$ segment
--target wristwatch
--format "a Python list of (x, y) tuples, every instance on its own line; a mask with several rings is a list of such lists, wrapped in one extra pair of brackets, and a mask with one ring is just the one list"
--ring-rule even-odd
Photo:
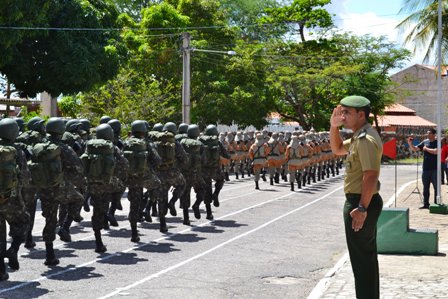
[(363, 206), (361, 204), (357, 206), (359, 207), (357, 208), (359, 212), (363, 213), (367, 212), (367, 209)]

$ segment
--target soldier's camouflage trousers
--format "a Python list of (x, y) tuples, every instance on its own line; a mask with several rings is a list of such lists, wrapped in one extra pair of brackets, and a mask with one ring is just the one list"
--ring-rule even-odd
[[(205, 186), (204, 203), (207, 204), (211, 203), (213, 199), (213, 197), (218, 197), (220, 191), (223, 187), (224, 183), (224, 176), (220, 169), (218, 168), (203, 168), (202, 171), (202, 176), (204, 180), (205, 184)], [(215, 186), (214, 192), (213, 189), (212, 180), (216, 182), (215, 183), (214, 188)]]
[(181, 197), (180, 196), (181, 207), (185, 209), (185, 208), (189, 208), (191, 204), (191, 188), (193, 188), (196, 194), (196, 200), (198, 200), (202, 202), (204, 198), (206, 186), (205, 182), (201, 175), (193, 174), (186, 174), (185, 172), (184, 176), (186, 180), (186, 185), (185, 190)]

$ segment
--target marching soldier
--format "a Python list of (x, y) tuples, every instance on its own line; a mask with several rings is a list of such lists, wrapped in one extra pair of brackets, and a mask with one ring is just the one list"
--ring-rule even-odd
[(255, 189), (259, 190), (259, 184), (260, 174), (262, 170), (265, 166), (267, 157), (269, 153), (269, 147), (265, 141), (263, 134), (257, 132), (255, 143), (251, 147), (249, 151), (249, 155), (253, 165), (253, 169), (255, 185)]

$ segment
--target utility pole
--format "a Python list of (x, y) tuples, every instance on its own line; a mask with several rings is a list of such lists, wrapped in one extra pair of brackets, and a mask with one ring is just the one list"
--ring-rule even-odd
[(185, 32), (182, 34), (183, 40), (183, 45), (182, 49), (183, 55), (183, 76), (182, 99), (182, 119), (183, 123), (190, 124), (190, 111), (191, 107), (190, 94), (190, 56), (191, 52), (190, 43), (191, 38), (189, 32)]

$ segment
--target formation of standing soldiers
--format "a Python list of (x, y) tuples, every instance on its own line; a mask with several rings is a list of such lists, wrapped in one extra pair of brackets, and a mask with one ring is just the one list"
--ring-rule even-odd
[(300, 189), (307, 184), (315, 183), (331, 176), (339, 175), (339, 170), (342, 166), (342, 159), (332, 154), (328, 132), (316, 132), (312, 130), (308, 132), (271, 132), (263, 131), (255, 131), (231, 133), (220, 133), (220, 140), (230, 155), (230, 159), (221, 158), (222, 167), (226, 180), (230, 180), (229, 175), (233, 168), (236, 179), (253, 174), (255, 183), (255, 189), (260, 189), (259, 184), (260, 178), (267, 182), (266, 174), (269, 175), (270, 185), (279, 184), (281, 179), (290, 183), (291, 191), (295, 191), (295, 182)]
[[(137, 226), (140, 221), (152, 222), (152, 216), (158, 217), (160, 232), (167, 233), (166, 214), (177, 216), (176, 203), (179, 199), (183, 215), (183, 224), (190, 225), (189, 211), (190, 207), (196, 219), (201, 219), (200, 204), (205, 204), (206, 219), (213, 220), (212, 206), (219, 207), (219, 194), (230, 173), (234, 172), (236, 178), (254, 175), (255, 188), (259, 190), (259, 180), (269, 174), (270, 184), (279, 183), (281, 178), (285, 181), (289, 180), (292, 191), (296, 181), (298, 188), (339, 173), (340, 160), (331, 154), (327, 133), (303, 132), (283, 133), (255, 132), (219, 133), (216, 126), (210, 125), (201, 133), (197, 125), (180, 124), (179, 128), (172, 122), (150, 126), (144, 119), (132, 122), (130, 135), (126, 140), (121, 140), (121, 122), (104, 115), (98, 127), (92, 128), (88, 119), (74, 119), (66, 121), (61, 118), (51, 118), (46, 122), (39, 117), (32, 118), (26, 124), (20, 119), (0, 119), (0, 281), (8, 279), (5, 263), (5, 257), (11, 270), (19, 270), (18, 251), (23, 242), (28, 249), (36, 247), (33, 237), (33, 227), (37, 204), (39, 199), (45, 223), (43, 237), (46, 252), (45, 265), (54, 266), (59, 263), (52, 246), (57, 234), (62, 241), (71, 242), (70, 228), (73, 222), (82, 222), (81, 210), (88, 212), (93, 208), (91, 221), (95, 239), (95, 251), (99, 253), (108, 251), (101, 237), (101, 230), (118, 225), (115, 215), (116, 210), (122, 210), (121, 200), (126, 190), (130, 204), (128, 218), (131, 229), (130, 241), (140, 242)], [(7, 222), (12, 243), (7, 249)], [(190, 198), (192, 187), (196, 196), (194, 203)]]

